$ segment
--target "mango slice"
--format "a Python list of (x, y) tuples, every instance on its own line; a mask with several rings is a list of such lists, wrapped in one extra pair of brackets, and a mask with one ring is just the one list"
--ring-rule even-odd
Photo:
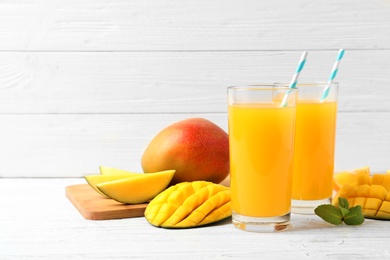
[(350, 207), (359, 205), (362, 207), (364, 218), (380, 219), (386, 219), (390, 220), (390, 193), (386, 189), (386, 188), (380, 185), (371, 185), (365, 184), (356, 186), (345, 184), (341, 188), (336, 195), (332, 200), (332, 205), (338, 206), (338, 199), (339, 197), (347, 199)]
[(126, 178), (130, 178), (133, 176), (139, 176), (139, 174), (133, 174), (129, 175), (125, 174), (121, 174), (117, 175), (112, 174), (110, 175), (90, 175), (84, 176), (85, 179), (90, 186), (100, 194), (103, 196), (108, 197), (100, 191), (97, 187), (98, 184), (111, 181), (118, 180)]
[(155, 197), (148, 205), (145, 211), (145, 216), (148, 222), (154, 226), (166, 228), (188, 228), (200, 226), (216, 222), (231, 216), (231, 197), (230, 188), (222, 185), (204, 181), (195, 181), (191, 182), (183, 182), (170, 187)]
[(97, 184), (97, 188), (104, 194), (108, 197), (113, 199), (119, 202), (127, 204), (137, 204), (144, 203), (154, 198), (158, 194), (164, 190), (169, 184), (175, 174), (175, 170), (169, 170), (165, 171), (147, 174), (140, 174), (137, 176), (133, 176), (126, 178), (121, 179)]

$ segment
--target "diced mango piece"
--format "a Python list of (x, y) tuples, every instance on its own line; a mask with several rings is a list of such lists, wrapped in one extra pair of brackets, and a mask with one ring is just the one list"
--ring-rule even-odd
[(371, 176), (371, 185), (380, 185), (384, 187), (387, 191), (388, 193), (390, 190), (390, 175), (389, 170), (386, 174), (382, 174), (378, 173)]
[[(332, 200), (332, 205), (338, 206), (338, 198), (343, 198), (347, 199), (350, 207), (353, 207), (359, 205), (361, 206), (363, 211), (364, 217), (368, 218), (379, 219), (390, 219), (390, 192), (386, 191), (385, 187), (375, 184), (370, 186), (370, 185), (365, 184), (359, 186), (343, 185)], [(380, 178), (376, 178), (376, 180), (380, 180)]]
[(350, 206), (354, 205), (355, 203), (355, 198), (347, 198), (347, 200)]
[(380, 185), (371, 185), (370, 193), (369, 197), (376, 198), (377, 198), (381, 200), (385, 200), (388, 193), (384, 187)]
[(382, 185), (389, 193), (390, 190), (390, 174), (384, 174), (384, 177)]
[(365, 206), (367, 198), (365, 197), (356, 197), (353, 205), (349, 205), (351, 206), (355, 206), (359, 205), (363, 208), (361, 209), (365, 209)]
[(377, 212), (377, 210), (373, 209), (364, 208), (363, 211), (363, 215), (366, 216), (376, 216)]
[(335, 191), (338, 191), (343, 185), (348, 184), (352, 186), (357, 186), (365, 184), (370, 184), (370, 169), (368, 166), (364, 166), (366, 167), (363, 167), (347, 171), (339, 172), (334, 174), (333, 181), (333, 187)]
[(382, 219), (390, 219), (390, 213), (382, 212), (383, 211), (378, 211), (375, 217), (373, 217), (367, 216), (367, 218)]
[[(217, 210), (222, 206), (230, 202), (230, 190), (223, 190), (213, 195), (198, 207), (191, 212), (187, 217), (176, 224), (176, 227), (182, 227), (184, 228), (194, 224), (196, 225), (198, 224), (203, 225), (208, 224), (208, 221), (205, 221), (206, 216), (211, 212)], [(216, 220), (209, 217), (209, 221), (213, 222)], [(219, 218), (221, 215), (216, 215), (215, 217)]]
[(370, 209), (378, 211), (378, 210), (380, 207), (383, 201), (381, 199), (375, 198), (367, 198), (367, 200), (365, 206), (366, 209)]
[(357, 191), (357, 187), (355, 186), (344, 185), (343, 188), (344, 193), (347, 198), (352, 197), (357, 197), (358, 195)]
[(373, 174), (371, 177), (371, 185), (381, 185), (383, 184), (384, 174)]
[(205, 225), (218, 221), (231, 216), (231, 210), (230, 199), (231, 197), (230, 188), (222, 185), (204, 181), (195, 181), (193, 182), (186, 182), (177, 184), (167, 189), (158, 195), (150, 202), (145, 211), (145, 216), (149, 223), (155, 226), (167, 228), (187, 228)]
[(370, 185), (366, 184), (358, 186), (357, 187), (357, 193), (358, 197), (370, 197)]
[(225, 204), (216, 209), (215, 209), (206, 216), (205, 217), (198, 225), (203, 225), (215, 222), (216, 219), (224, 219), (231, 216), (231, 206), (230, 202), (229, 202)]
[(388, 201), (384, 201), (381, 206), (379, 210), (379, 211), (390, 214), (390, 202)]
[[(337, 193), (335, 197), (333, 197), (332, 202), (333, 205), (338, 206), (338, 198), (344, 198), (348, 199), (349, 198), (353, 198), (357, 197), (357, 187), (346, 184), (347, 185), (343, 185), (339, 191)], [(348, 203), (351, 205), (354, 205), (350, 203)]]
[(377, 213), (375, 218), (382, 219), (390, 219), (390, 201), (384, 201), (381, 206), (378, 212)]
[(158, 206), (159, 210), (150, 210), (153, 211), (153, 214), (150, 214), (150, 212), (146, 213), (148, 214), (147, 218), (145, 214), (145, 216), (147, 219), (152, 217), (154, 215), (153, 222), (155, 226), (159, 226), (166, 222), (166, 221), (170, 216), (176, 212), (177, 208), (175, 205), (168, 203), (165, 203), (161, 204), (157, 204), (157, 208)]

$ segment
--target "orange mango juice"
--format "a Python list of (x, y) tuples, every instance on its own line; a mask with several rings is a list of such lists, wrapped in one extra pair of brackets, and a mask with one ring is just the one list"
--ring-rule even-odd
[(291, 194), (295, 121), (295, 107), (280, 107), (280, 104), (234, 104), (229, 106), (229, 124), (230, 168), (232, 200), (232, 208), (235, 213), (252, 217), (268, 217), (281, 216), (290, 212), (291, 204)]
[(337, 102), (326, 102), (321, 103), (318, 101), (298, 101), (296, 108), (295, 156), (294, 163), (294, 169), (292, 198), (296, 200), (318, 200), (332, 197), (332, 181), (334, 170), (334, 161), (335, 139), (336, 124)]

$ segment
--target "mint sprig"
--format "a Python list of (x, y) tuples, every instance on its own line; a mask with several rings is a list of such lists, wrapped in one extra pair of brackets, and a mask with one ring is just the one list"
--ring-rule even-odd
[(341, 210), (338, 208), (337, 208), (330, 204), (319, 205), (315, 210), (315, 213), (325, 221), (334, 225), (338, 225), (342, 223), (343, 221), (343, 216)]
[(346, 198), (338, 198), (339, 205), (340, 206), (336, 207), (330, 204), (326, 204), (318, 206), (314, 211), (317, 216), (321, 217), (325, 221), (334, 225), (339, 225), (343, 223), (343, 222), (347, 225), (361, 225), (364, 221), (364, 217), (361, 206), (359, 205), (349, 208), (349, 204)]

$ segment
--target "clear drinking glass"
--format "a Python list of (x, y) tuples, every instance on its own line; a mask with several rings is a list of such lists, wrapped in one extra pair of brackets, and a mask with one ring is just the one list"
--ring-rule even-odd
[(291, 194), (292, 184), (296, 99), (297, 101), (297, 90), (271, 85), (258, 85), (254, 86), (237, 86), (228, 88), (228, 103), (230, 166), (232, 201), (232, 215), (233, 223), (237, 228), (248, 231), (261, 232), (271, 232), (284, 230), (290, 227)]
[[(296, 121), (295, 144), (294, 166), (292, 196), (292, 212), (303, 214), (314, 214), (314, 210), (318, 205), (330, 203), (333, 190), (332, 183), (334, 171), (334, 159), (337, 109), (338, 87), (338, 82), (330, 84), (328, 83), (318, 83), (298, 84), (298, 99), (296, 107)], [(323, 101), (322, 99), (326, 87), (330, 90), (327, 96)]]

